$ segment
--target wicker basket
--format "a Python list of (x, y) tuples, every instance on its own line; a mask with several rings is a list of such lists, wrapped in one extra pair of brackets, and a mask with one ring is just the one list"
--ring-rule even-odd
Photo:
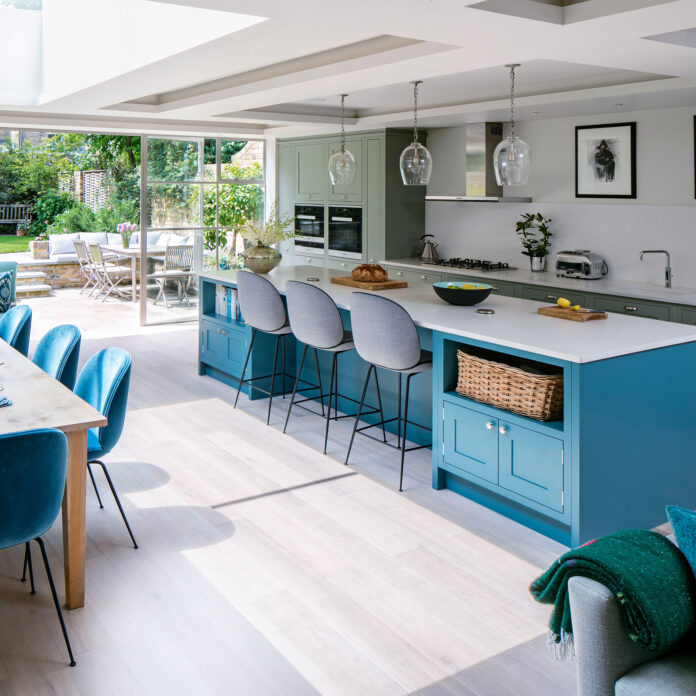
[(511, 356), (504, 356), (506, 363), (500, 362), (501, 354), (468, 347), (466, 351), (458, 349), (458, 380), (456, 389), (457, 393), (468, 398), (532, 418), (543, 421), (560, 420), (563, 414), (563, 374), (560, 368)]

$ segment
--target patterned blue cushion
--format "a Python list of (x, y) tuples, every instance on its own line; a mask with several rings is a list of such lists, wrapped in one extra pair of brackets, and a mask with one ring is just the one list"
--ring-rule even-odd
[(696, 511), (694, 511), (676, 506), (667, 506), (666, 511), (678, 544), (680, 550), (684, 555), (696, 576)]
[(0, 274), (0, 314), (4, 313), (9, 309), (12, 302), (12, 288), (13, 272), (7, 271)]

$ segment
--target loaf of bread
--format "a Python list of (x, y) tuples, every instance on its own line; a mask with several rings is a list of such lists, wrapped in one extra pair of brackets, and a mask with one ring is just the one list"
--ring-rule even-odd
[(353, 269), (352, 274), (352, 280), (364, 282), (382, 282), (388, 280), (388, 275), (386, 270), (379, 265), (373, 264), (362, 264)]

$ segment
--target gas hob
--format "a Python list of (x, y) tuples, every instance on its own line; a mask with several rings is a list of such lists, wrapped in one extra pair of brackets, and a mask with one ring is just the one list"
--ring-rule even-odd
[(511, 266), (505, 262), (491, 261), (485, 260), (454, 257), (456, 258), (442, 259), (431, 262), (422, 262), (426, 265), (432, 265), (436, 266), (480, 271), (484, 272), (495, 271), (516, 270), (516, 268)]

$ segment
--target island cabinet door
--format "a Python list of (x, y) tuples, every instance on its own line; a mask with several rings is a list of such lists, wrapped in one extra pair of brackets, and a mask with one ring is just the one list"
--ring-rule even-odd
[(497, 484), (498, 480), (498, 420), (477, 411), (445, 401), (444, 408), (444, 462), (461, 470), (463, 477), (474, 480), (478, 478)]
[(501, 420), (498, 426), (500, 458), (499, 481), (500, 486), (558, 512), (563, 512), (564, 504), (563, 496), (564, 486), (564, 441)]

